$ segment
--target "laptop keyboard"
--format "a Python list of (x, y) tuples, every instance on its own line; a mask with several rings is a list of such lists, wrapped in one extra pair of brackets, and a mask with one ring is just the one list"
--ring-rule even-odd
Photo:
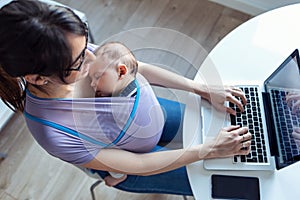
[(244, 109), (246, 111), (241, 112), (239, 108), (235, 105), (231, 103), (228, 105), (236, 111), (236, 116), (232, 115), (230, 116), (231, 120), (231, 124), (234, 125), (246, 126), (249, 128), (249, 132), (252, 133), (251, 146), (251, 152), (247, 155), (240, 155), (234, 156), (233, 161), (235, 163), (241, 162), (246, 163), (267, 163), (268, 161), (266, 150), (266, 146), (264, 137), (264, 133), (262, 121), (259, 98), (258, 97), (258, 88), (254, 86), (239, 86), (244, 92), (247, 99), (247, 104)]
[(271, 94), (273, 103), (277, 109), (277, 110), (273, 111), (275, 112), (275, 120), (276, 122), (275, 127), (277, 130), (280, 142), (279, 147), (279, 153), (281, 154), (282, 162), (287, 163), (294, 163), (292, 162), (299, 160), (298, 156), (300, 152), (291, 134), (293, 131), (293, 127), (300, 127), (300, 115), (299, 113), (293, 114), (291, 111), (291, 107), (288, 106), (286, 102), (286, 96), (287, 92), (283, 91), (275, 90), (271, 90)]

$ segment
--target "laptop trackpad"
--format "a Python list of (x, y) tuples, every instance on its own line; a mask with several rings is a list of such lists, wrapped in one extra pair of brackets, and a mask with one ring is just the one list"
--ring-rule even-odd
[(220, 131), (222, 127), (230, 126), (229, 114), (228, 114), (225, 112), (221, 112), (216, 110), (208, 101), (204, 100), (202, 100), (201, 103), (201, 107), (203, 131), (202, 132), (203, 141), (215, 138)]

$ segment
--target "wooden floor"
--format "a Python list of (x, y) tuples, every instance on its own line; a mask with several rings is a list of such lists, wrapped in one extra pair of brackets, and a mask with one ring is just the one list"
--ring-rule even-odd
[[(247, 15), (204, 0), (125, 0), (86, 0), (82, 1), (74, 0), (58, 0), (62, 3), (82, 11), (86, 14), (96, 45), (106, 40), (121, 40), (133, 49), (139, 60), (157, 64), (192, 78), (207, 54), (224, 36), (237, 26), (251, 18)], [(0, 200), (11, 200), (15, 199), (22, 200), (32, 199), (43, 200), (64, 200), (91, 199), (89, 187), (95, 180), (86, 176), (84, 173), (72, 166), (50, 156), (36, 144), (25, 125), (23, 117), (15, 114), (0, 133), (0, 152), (7, 153), (7, 158), (0, 162)], [(110, 188), (102, 184), (96, 189), (97, 199), (102, 200), (121, 199), (166, 199), (173, 200), (182, 199), (182, 196), (151, 194), (137, 194), (129, 193)]]

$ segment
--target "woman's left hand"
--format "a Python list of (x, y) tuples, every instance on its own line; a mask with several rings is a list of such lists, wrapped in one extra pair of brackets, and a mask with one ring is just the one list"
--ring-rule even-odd
[(225, 101), (228, 101), (236, 105), (243, 113), (244, 109), (244, 105), (246, 105), (247, 101), (245, 96), (243, 92), (240, 88), (231, 86), (210, 86), (205, 90), (207, 90), (206, 94), (202, 94), (201, 96), (210, 102), (217, 110), (221, 111), (225, 111), (231, 114), (236, 115), (236, 111), (235, 111), (231, 108), (225, 105)]

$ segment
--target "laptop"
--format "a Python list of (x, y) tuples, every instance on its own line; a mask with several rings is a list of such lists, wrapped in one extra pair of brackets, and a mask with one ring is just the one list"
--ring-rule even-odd
[(207, 101), (201, 101), (202, 131), (203, 141), (213, 138), (219, 131), (221, 127), (233, 125), (247, 126), (252, 134), (251, 145), (251, 153), (246, 156), (234, 156), (229, 158), (215, 159), (208, 159), (203, 162), (205, 169), (210, 170), (271, 170), (280, 169), (290, 165), (298, 161), (300, 156), (300, 144), (297, 144), (292, 135), (293, 127), (300, 127), (300, 113), (291, 111), (291, 104), (295, 102), (291, 102), (287, 106), (286, 95), (293, 93), (300, 93), (300, 71), (299, 53), (297, 49), (262, 83), (247, 82), (236, 85), (244, 91), (248, 102), (243, 113), (234, 105), (230, 103), (227, 104), (238, 112), (236, 116), (216, 111)]

